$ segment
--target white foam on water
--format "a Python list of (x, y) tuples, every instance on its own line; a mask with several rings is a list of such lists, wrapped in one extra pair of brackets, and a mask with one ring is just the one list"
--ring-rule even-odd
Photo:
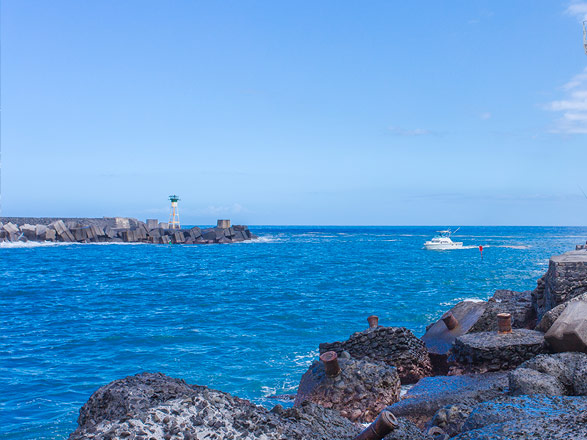
[(74, 243), (54, 242), (36, 242), (30, 241), (28, 242), (4, 242), (0, 243), (0, 248), (12, 249), (25, 248), (48, 247), (69, 245)]
[(51, 242), (47, 241), (43, 242), (31, 241), (26, 242), (4, 242), (0, 243), (0, 248), (11, 249), (28, 248), (47, 247), (70, 246), (97, 245), (101, 246), (116, 245), (130, 246), (141, 245), (146, 245), (150, 243), (136, 243), (114, 242), (83, 243), (75, 242)]
[(271, 235), (265, 235), (263, 236), (259, 236), (258, 238), (244, 241), (239, 243), (251, 244), (252, 243), (271, 243), (281, 241), (281, 238)]

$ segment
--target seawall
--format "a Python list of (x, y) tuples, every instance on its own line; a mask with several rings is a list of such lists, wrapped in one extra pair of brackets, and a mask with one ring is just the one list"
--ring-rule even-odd
[(240, 242), (257, 238), (245, 225), (239, 225), (231, 226), (229, 220), (219, 220), (217, 227), (203, 229), (199, 227), (185, 228), (170, 228), (167, 223), (161, 223), (154, 219), (149, 219), (144, 222), (134, 218), (122, 217), (82, 218), (58, 218), (0, 217), (0, 242), (25, 242), (29, 241), (48, 242), (76, 242), (85, 243), (108, 242), (148, 243), (157, 244), (204, 244)]

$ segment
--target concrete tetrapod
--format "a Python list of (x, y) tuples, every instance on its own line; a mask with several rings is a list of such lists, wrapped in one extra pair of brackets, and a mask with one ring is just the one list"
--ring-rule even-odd
[(570, 351), (583, 352), (587, 352), (587, 302), (583, 301), (578, 301), (574, 302), (570, 302), (545, 335), (545, 339), (553, 350), (557, 352), (565, 352)]

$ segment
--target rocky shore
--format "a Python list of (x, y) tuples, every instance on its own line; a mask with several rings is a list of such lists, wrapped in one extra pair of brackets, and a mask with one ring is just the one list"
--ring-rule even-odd
[(154, 219), (148, 219), (144, 222), (133, 218), (116, 217), (108, 218), (44, 218), (0, 217), (0, 242), (26, 242), (107, 243), (125, 242), (131, 243), (174, 244), (209, 244), (218, 243), (222, 244), (247, 241), (258, 237), (250, 232), (247, 226), (241, 225), (230, 226), (230, 220), (219, 220), (216, 227), (202, 229), (198, 226), (187, 229), (170, 228), (167, 223), (161, 223)]
[[(69, 436), (70, 440), (107, 439), (165, 440), (172, 439), (263, 439), (447, 440), (587, 439), (587, 249), (579, 249), (551, 259), (548, 271), (539, 281), (535, 291), (521, 292), (499, 290), (486, 302), (460, 302), (428, 327), (425, 335), (418, 339), (408, 329), (380, 326), (376, 316), (370, 316), (368, 329), (352, 334), (348, 340), (319, 344), (320, 356), (302, 376), (293, 408), (284, 409), (280, 404), (269, 410), (222, 392), (195, 385), (157, 373), (144, 373), (112, 382), (96, 391), (80, 411), (77, 429)], [(400, 383), (416, 383), (405, 395), (400, 398)]]

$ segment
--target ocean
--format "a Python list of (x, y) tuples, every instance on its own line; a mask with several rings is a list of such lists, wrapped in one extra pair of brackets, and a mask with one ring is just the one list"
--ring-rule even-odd
[[(446, 251), (423, 251), (422, 243), (433, 236), (438, 227), (303, 227), (250, 226), (260, 238), (252, 242), (224, 245), (71, 244), (37, 245), (0, 245), (0, 439), (62, 439), (75, 429), (79, 409), (96, 389), (110, 381), (145, 371), (159, 372), (225, 391), (270, 408), (278, 402), (268, 396), (294, 393), (300, 378), (318, 354), (318, 343), (345, 339), (355, 331), (366, 329), (368, 316), (376, 313), (382, 326), (405, 326), (421, 337), (426, 326), (454, 304), (465, 299), (488, 299), (496, 289), (531, 290), (547, 268), (549, 256), (572, 250), (587, 239), (587, 227), (463, 227), (453, 239), (464, 242), (465, 249)], [(478, 246), (484, 246), (482, 259)]]

